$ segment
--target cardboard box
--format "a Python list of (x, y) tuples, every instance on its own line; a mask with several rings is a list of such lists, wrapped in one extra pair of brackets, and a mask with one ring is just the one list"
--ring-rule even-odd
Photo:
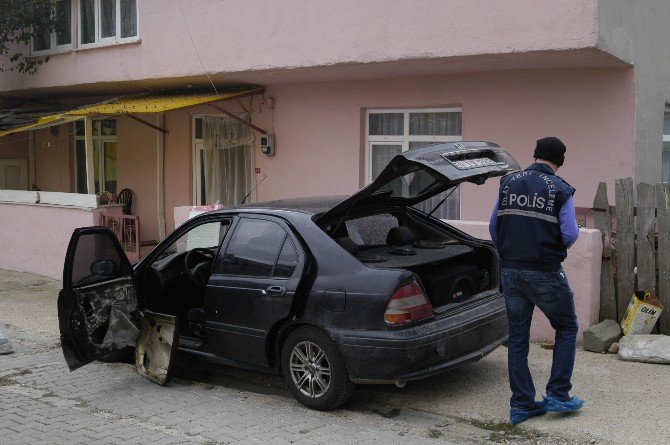
[(621, 323), (621, 327), (623, 331), (624, 335), (650, 334), (660, 315), (664, 308), (659, 299), (647, 292), (635, 292), (627, 308), (624, 318)]

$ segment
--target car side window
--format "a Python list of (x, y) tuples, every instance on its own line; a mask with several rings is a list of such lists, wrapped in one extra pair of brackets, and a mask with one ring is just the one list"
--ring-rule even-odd
[(280, 278), (289, 278), (293, 275), (298, 263), (298, 255), (291, 239), (287, 235), (275, 267), (273, 276)]
[(119, 277), (124, 275), (128, 275), (132, 272), (124, 268), (124, 263), (110, 235), (96, 233), (94, 234), (86, 234), (79, 237), (73, 260), (71, 280), (73, 286), (78, 286)]
[(255, 219), (242, 219), (235, 230), (223, 257), (221, 269), (222, 273), (228, 275), (233, 275), (263, 277), (272, 277), (274, 266), (287, 235), (284, 229), (277, 223), (265, 220)]

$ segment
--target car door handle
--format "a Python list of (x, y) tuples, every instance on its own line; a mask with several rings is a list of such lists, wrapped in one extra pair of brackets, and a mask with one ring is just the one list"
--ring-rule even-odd
[(269, 296), (280, 297), (286, 294), (286, 288), (282, 286), (270, 286), (265, 289), (264, 293)]

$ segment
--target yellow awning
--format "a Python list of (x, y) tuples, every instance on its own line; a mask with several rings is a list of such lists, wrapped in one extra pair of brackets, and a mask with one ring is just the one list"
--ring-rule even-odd
[(108, 102), (85, 106), (51, 115), (40, 117), (36, 121), (26, 125), (19, 126), (5, 130), (0, 130), (0, 137), (23, 131), (39, 129), (74, 121), (86, 117), (101, 115), (123, 115), (139, 113), (161, 113), (173, 110), (207, 103), (233, 99), (261, 93), (264, 88), (254, 88), (245, 90), (239, 90), (218, 94), (203, 94), (165, 95), (122, 98)]

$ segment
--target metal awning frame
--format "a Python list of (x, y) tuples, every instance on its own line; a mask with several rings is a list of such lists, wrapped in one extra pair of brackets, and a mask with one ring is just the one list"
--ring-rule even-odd
[[(36, 122), (2, 131), (0, 129), (0, 137), (17, 132), (41, 129), (85, 119), (87, 117), (91, 118), (101, 116), (110, 116), (107, 118), (113, 118), (123, 116), (127, 116), (141, 123), (165, 134), (170, 134), (167, 130), (151, 123), (137, 116), (133, 112), (125, 113), (95, 113), (90, 110), (99, 107), (103, 108), (113, 106), (115, 102), (132, 101), (136, 99), (141, 101), (142, 96), (134, 98), (130, 97), (119, 97), (102, 102), (66, 111), (56, 113), (38, 118)], [(264, 88), (255, 88), (240, 94), (232, 94), (228, 97), (218, 97), (212, 96), (211, 100), (191, 104), (167, 109), (161, 109), (155, 112), (149, 111), (142, 111), (137, 113), (159, 113), (201, 105), (209, 105), (221, 112), (235, 119), (257, 131), (266, 134), (266, 131), (217, 105), (213, 102), (223, 102), (252, 96), (264, 93)]]

